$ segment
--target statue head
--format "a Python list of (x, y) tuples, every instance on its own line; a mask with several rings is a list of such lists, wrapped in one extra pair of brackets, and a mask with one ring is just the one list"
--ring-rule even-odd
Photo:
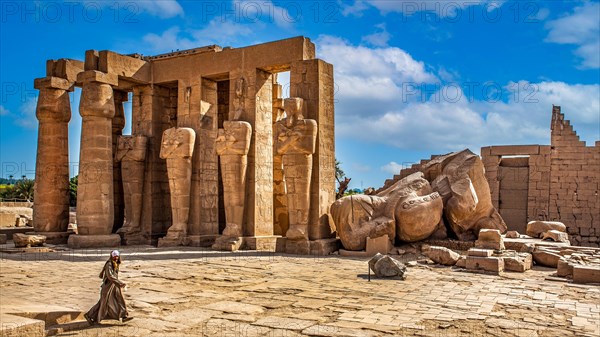
[(304, 119), (303, 112), (303, 99), (298, 97), (293, 97), (284, 99), (284, 108), (287, 116), (286, 120), (286, 124), (289, 126), (295, 124), (295, 122)]

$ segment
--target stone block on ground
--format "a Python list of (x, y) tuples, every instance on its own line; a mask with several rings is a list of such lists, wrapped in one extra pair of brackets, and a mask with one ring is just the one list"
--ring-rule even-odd
[(530, 221), (527, 225), (526, 235), (536, 238), (540, 238), (544, 232), (551, 230), (557, 230), (562, 232), (566, 232), (566, 227), (563, 223), (559, 222), (551, 221)]
[(455, 265), (456, 267), (465, 268), (466, 268), (466, 256), (461, 255), (457, 261)]
[(470, 256), (485, 257), (489, 257), (493, 255), (493, 250), (489, 249), (472, 248), (468, 250), (467, 255)]
[(506, 251), (500, 256), (504, 261), (504, 269), (507, 271), (520, 272), (524, 272), (531, 269), (533, 266), (533, 259), (531, 253), (521, 253), (513, 251)]
[(482, 229), (479, 233), (478, 239), (475, 243), (475, 247), (478, 248), (488, 249), (501, 250), (505, 249), (502, 236), (499, 230), (489, 229)]
[(388, 234), (382, 236), (374, 238), (367, 237), (366, 242), (366, 251), (368, 256), (372, 256), (378, 253), (382, 254), (386, 254), (390, 251), (393, 246), (390, 241)]
[(69, 236), (68, 243), (69, 248), (88, 248), (115, 247), (119, 247), (121, 242), (121, 238), (118, 234), (104, 235), (73, 235), (75, 234)]
[(573, 274), (573, 265), (569, 263), (569, 261), (563, 257), (562, 259), (561, 257), (557, 263), (557, 276), (562, 277), (572, 278)]
[(551, 230), (544, 232), (542, 235), (542, 240), (550, 240), (556, 242), (563, 242), (568, 243), (570, 244), (567, 233), (556, 230)]
[(491, 272), (497, 274), (504, 271), (504, 261), (502, 258), (494, 257), (485, 257), (467, 256), (466, 263), (466, 269), (474, 271), (484, 271)]
[(406, 266), (398, 261), (387, 255), (383, 255), (378, 253), (368, 262), (370, 269), (374, 272), (377, 277), (398, 277), (402, 279), (406, 279)]
[(436, 263), (444, 265), (451, 266), (455, 265), (458, 260), (459, 260), (460, 256), (459, 254), (449, 249), (444, 247), (430, 246), (428, 250), (424, 251), (424, 254)]
[(536, 264), (548, 267), (557, 268), (558, 262), (561, 257), (559, 253), (550, 250), (542, 249), (536, 249), (532, 254), (534, 260)]
[(30, 235), (19, 233), (13, 234), (13, 240), (16, 248), (27, 247), (39, 247), (43, 246), (46, 241), (46, 237), (42, 235)]
[(596, 265), (591, 266), (587, 265), (575, 265), (573, 268), (573, 283), (600, 283), (600, 266)]

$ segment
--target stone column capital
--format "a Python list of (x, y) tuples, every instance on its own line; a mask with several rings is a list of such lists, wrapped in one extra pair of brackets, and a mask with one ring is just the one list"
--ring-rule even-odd
[(81, 72), (77, 75), (77, 82), (83, 83), (90, 82), (96, 82), (104, 84), (108, 84), (112, 86), (118, 86), (118, 77), (116, 74), (104, 73), (99, 71), (93, 70), (89, 70)]

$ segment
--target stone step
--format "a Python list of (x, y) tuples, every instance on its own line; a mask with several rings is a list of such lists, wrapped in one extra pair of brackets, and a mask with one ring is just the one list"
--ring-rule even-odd
[(89, 323), (85, 320), (81, 321), (76, 321), (60, 324), (53, 325), (46, 328), (46, 336), (53, 336), (64, 333), (69, 331), (82, 330), (89, 327)]
[(15, 315), (2, 313), (0, 316), (0, 336), (5, 337), (20, 337), (24, 336), (35, 337), (45, 337), (45, 324), (43, 321)]

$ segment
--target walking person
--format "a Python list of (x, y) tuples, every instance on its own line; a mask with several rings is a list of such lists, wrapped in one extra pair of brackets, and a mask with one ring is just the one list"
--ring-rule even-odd
[(100, 299), (84, 316), (90, 325), (96, 324), (105, 319), (113, 319), (125, 322), (132, 319), (128, 314), (124, 297), (122, 291), (126, 284), (118, 279), (118, 274), (121, 261), (120, 253), (117, 249), (111, 252), (111, 256), (104, 266), (99, 276), (103, 281), (101, 286)]

